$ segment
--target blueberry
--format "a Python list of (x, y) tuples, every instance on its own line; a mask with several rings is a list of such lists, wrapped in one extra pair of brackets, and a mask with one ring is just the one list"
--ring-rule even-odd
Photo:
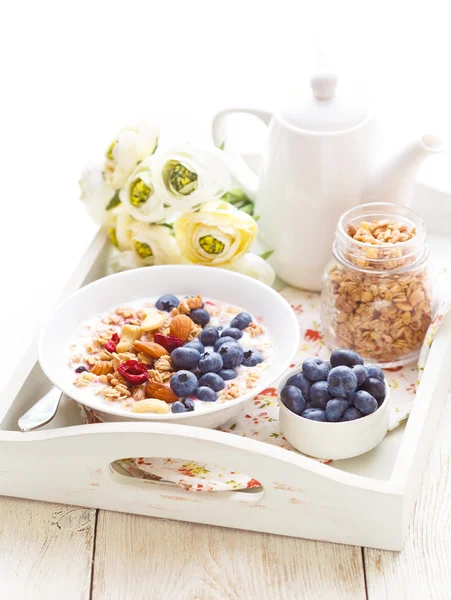
[(252, 317), (247, 313), (246, 312), (242, 312), (238, 314), (231, 320), (230, 327), (235, 328), (242, 330), (246, 328), (252, 321)]
[(161, 296), (156, 302), (155, 305), (158, 310), (169, 312), (174, 308), (178, 307), (180, 302), (176, 296), (169, 294)]
[(302, 367), (304, 375), (313, 382), (320, 381), (326, 381), (328, 376), (329, 371), (329, 367), (324, 361), (317, 357), (310, 357), (303, 361)]
[(299, 388), (303, 394), (304, 398), (308, 401), (310, 396), (309, 397), (311, 387), (311, 383), (306, 376), (301, 373), (296, 373), (288, 378), (286, 385), (293, 385)]
[(348, 408), (347, 409), (340, 420), (341, 422), (354, 420), (362, 417), (362, 415), (358, 409), (353, 406), (352, 406)]
[(305, 400), (300, 389), (294, 386), (289, 386), (284, 387), (281, 393), (281, 398), (286, 407), (294, 413), (298, 415), (301, 415), (305, 408)]
[(326, 381), (320, 381), (313, 384), (310, 389), (310, 402), (312, 407), (319, 408), (325, 410), (327, 404), (331, 397), (328, 391), (328, 385)]
[(210, 315), (205, 309), (201, 308), (197, 308), (192, 310), (189, 315), (192, 320), (197, 324), (203, 327), (209, 323), (210, 319)]
[(171, 360), (174, 366), (178, 369), (192, 369), (196, 368), (199, 362), (201, 356), (198, 350), (194, 349), (196, 348), (182, 346), (184, 347), (175, 348), (171, 354)]
[(223, 365), (223, 360), (220, 354), (215, 352), (205, 352), (201, 357), (198, 366), (199, 369), (202, 373), (213, 372), (217, 373), (222, 369)]
[(376, 411), (378, 407), (377, 400), (370, 394), (364, 390), (359, 390), (352, 396), (354, 406), (364, 415), (368, 415)]
[(205, 349), (204, 345), (197, 339), (190, 341), (183, 346), (185, 348), (193, 348), (197, 350), (200, 354), (204, 354)]
[(218, 374), (222, 379), (226, 381), (231, 380), (237, 377), (237, 372), (233, 369), (221, 369)]
[(385, 388), (385, 383), (379, 379), (373, 377), (369, 377), (361, 387), (361, 389), (367, 392), (376, 399), (379, 405), (382, 403), (385, 398), (386, 393)]
[(183, 402), (184, 405), (188, 412), (189, 411), (194, 411), (195, 407), (194, 402), (193, 400), (189, 398), (185, 398)]
[(355, 374), (357, 378), (357, 382), (358, 386), (359, 387), (365, 382), (368, 376), (367, 368), (364, 365), (358, 364), (351, 368)]
[(332, 367), (343, 366), (352, 367), (358, 364), (363, 365), (364, 362), (361, 356), (356, 352), (350, 349), (337, 349), (332, 352), (330, 359), (330, 363)]
[(209, 387), (205, 386), (200, 386), (202, 387), (198, 387), (195, 393), (196, 396), (199, 400), (207, 402), (214, 402), (218, 399), (218, 395), (217, 394), (214, 390)]
[(259, 350), (248, 350), (244, 352), (242, 362), (243, 366), (249, 367), (253, 367), (263, 362), (264, 358), (262, 354)]
[(337, 422), (341, 419), (345, 412), (348, 408), (348, 404), (346, 400), (338, 398), (334, 398), (329, 400), (327, 404), (325, 412), (327, 417), (328, 421), (333, 422)]
[(326, 422), (327, 420), (325, 411), (317, 408), (308, 408), (302, 413), (302, 417), (303, 417), (310, 420), (317, 421)]
[(183, 403), (179, 401), (177, 401), (172, 404), (171, 409), (173, 413), (180, 413), (187, 412), (187, 409)]
[(240, 365), (243, 361), (243, 350), (239, 344), (240, 343), (234, 342), (228, 342), (222, 345), (219, 349), (219, 353), (221, 356), (223, 361), (223, 365), (225, 369), (229, 369), (234, 368)]
[(197, 377), (189, 371), (183, 370), (179, 371), (173, 375), (170, 381), (170, 386), (173, 391), (177, 396), (182, 397), (188, 396), (193, 393), (196, 389), (198, 385)]
[(204, 346), (213, 346), (219, 338), (219, 332), (217, 328), (212, 326), (207, 326), (199, 333), (199, 339)]
[(236, 342), (238, 341), (234, 338), (230, 336), (226, 336), (224, 337), (220, 337), (216, 342), (214, 345), (214, 350), (217, 352), (222, 345), (227, 342)]
[(381, 368), (377, 366), (369, 366), (367, 367), (368, 377), (373, 378), (379, 379), (380, 381), (384, 382), (384, 374)]
[(243, 333), (240, 329), (232, 327), (227, 327), (229, 328), (224, 329), (221, 334), (221, 338), (224, 337), (230, 337), (236, 340), (242, 338), (244, 334)]
[(357, 388), (357, 377), (351, 368), (344, 366), (337, 366), (330, 370), (327, 381), (329, 392), (333, 397), (337, 396), (341, 398), (346, 398), (352, 395)]
[(88, 369), (84, 366), (80, 366), (75, 369), (76, 374), (77, 373), (80, 373), (88, 371)]
[(217, 392), (225, 388), (225, 382), (219, 374), (213, 373), (206, 373), (201, 376), (198, 383), (202, 387), (207, 386)]

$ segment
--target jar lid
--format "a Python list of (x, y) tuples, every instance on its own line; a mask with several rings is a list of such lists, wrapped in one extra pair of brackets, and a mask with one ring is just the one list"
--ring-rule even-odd
[(335, 132), (347, 130), (356, 127), (368, 118), (369, 110), (365, 98), (351, 97), (344, 97), (335, 93), (339, 82), (336, 74), (324, 72), (313, 75), (310, 80), (311, 94), (299, 107), (282, 110), (281, 116), (291, 126), (310, 132)]

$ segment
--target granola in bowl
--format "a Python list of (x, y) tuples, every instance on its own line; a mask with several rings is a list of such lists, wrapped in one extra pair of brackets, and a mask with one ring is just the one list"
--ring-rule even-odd
[(96, 316), (81, 325), (69, 340), (66, 348), (68, 368), (73, 372), (72, 385), (88, 395), (96, 395), (96, 405), (107, 412), (113, 406), (120, 406), (132, 415), (140, 414), (168, 415), (195, 411), (200, 412), (209, 411), (215, 406), (237, 399), (257, 386), (262, 374), (271, 364), (274, 346), (263, 323), (235, 305), (200, 296), (178, 297), (170, 294), (156, 298), (146, 298), (133, 301)]

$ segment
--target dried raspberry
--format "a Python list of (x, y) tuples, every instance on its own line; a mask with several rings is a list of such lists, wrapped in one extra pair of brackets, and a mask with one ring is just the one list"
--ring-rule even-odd
[(183, 341), (175, 336), (171, 335), (166, 336), (158, 333), (154, 337), (154, 342), (162, 346), (169, 352), (171, 352), (176, 349), (184, 345)]
[(119, 374), (129, 383), (133, 385), (138, 385), (144, 383), (148, 380), (149, 376), (147, 369), (147, 365), (139, 362), (135, 360), (130, 360), (120, 364), (118, 370)]
[(105, 345), (105, 349), (111, 353), (115, 352), (117, 344), (119, 343), (120, 339), (118, 334), (114, 333), (111, 338)]
[(80, 366), (75, 369), (76, 374), (77, 373), (81, 373), (89, 370), (84, 366)]

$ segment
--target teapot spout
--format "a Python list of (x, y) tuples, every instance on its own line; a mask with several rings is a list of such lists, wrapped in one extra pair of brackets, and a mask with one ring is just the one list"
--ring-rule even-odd
[(425, 134), (407, 146), (393, 158), (382, 165), (369, 180), (363, 195), (363, 202), (388, 202), (410, 207), (412, 200), (417, 172), (424, 159), (431, 155), (441, 153), (443, 149), (443, 142), (438, 136), (431, 134)]

